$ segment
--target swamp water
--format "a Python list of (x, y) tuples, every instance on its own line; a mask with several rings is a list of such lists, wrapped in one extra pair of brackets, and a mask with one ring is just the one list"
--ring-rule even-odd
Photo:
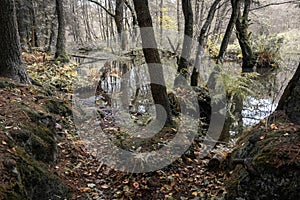
[[(126, 57), (122, 57), (117, 60), (104, 60), (92, 62), (87, 62), (81, 59), (78, 71), (79, 79), (75, 92), (75, 96), (80, 103), (80, 107), (84, 110), (92, 113), (99, 112), (100, 107), (100, 115), (105, 116), (113, 116), (119, 123), (128, 125), (127, 129), (131, 129), (135, 126), (129, 126), (134, 122), (143, 125), (149, 124), (155, 115), (155, 110), (150, 89), (150, 80), (146, 64), (143, 59), (139, 59)], [(236, 119), (231, 130), (231, 135), (237, 134), (238, 126), (242, 125), (244, 128), (254, 125), (271, 114), (276, 108), (280, 97), (292, 74), (294, 69), (279, 69), (260, 72), (256, 83), (249, 88), (252, 92), (244, 101), (240, 119)], [(173, 88), (173, 81), (175, 77), (177, 65), (175, 59), (165, 59), (163, 62), (164, 75), (167, 88)], [(208, 79), (212, 65), (209, 59), (204, 58), (200, 76), (200, 83)], [(237, 63), (226, 64), (225, 69), (228, 73), (232, 73), (232, 69), (236, 69), (234, 74), (242, 68)], [(149, 129), (159, 130), (162, 127), (162, 123), (157, 126)], [(99, 85), (101, 90), (95, 95), (99, 89)], [(97, 119), (96, 123), (101, 123)]]

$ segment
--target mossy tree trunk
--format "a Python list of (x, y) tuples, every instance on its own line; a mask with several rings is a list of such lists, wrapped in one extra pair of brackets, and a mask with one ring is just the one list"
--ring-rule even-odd
[(236, 21), (236, 32), (240, 47), (242, 51), (243, 61), (242, 68), (243, 72), (252, 72), (253, 70), (254, 65), (256, 64), (256, 60), (255, 55), (254, 55), (250, 44), (250, 40), (249, 36), (250, 36), (248, 29), (248, 21), (249, 21), (248, 17), (252, 0), (245, 0), (244, 5), (243, 15), (242, 15), (240, 10), (238, 10), (238, 18)]
[(69, 60), (69, 58), (66, 51), (66, 47), (65, 28), (65, 14), (63, 4), (63, 0), (56, 0), (56, 9), (58, 21), (58, 31), (56, 47), (55, 59), (60, 61), (63, 62), (68, 62)]
[(25, 70), (22, 62), (21, 51), (20, 39), (18, 33), (16, 13), (15, 5), (15, 1), (9, 0), (2, 0), (0, 8), (0, 76), (10, 78), (23, 83), (30, 83), (29, 78)]
[(156, 107), (156, 119), (159, 121), (165, 121), (165, 125), (169, 125), (173, 123), (169, 100), (168, 99), (166, 88), (161, 61), (158, 50), (154, 32), (153, 27), (151, 15), (149, 9), (148, 0), (134, 0), (134, 5), (137, 15), (138, 23), (141, 29), (141, 35), (142, 41), (143, 51), (148, 68), (151, 82), (151, 90), (153, 98), (155, 104), (160, 105), (164, 108), (167, 116), (166, 119), (163, 118), (164, 114), (162, 110)]
[(294, 75), (288, 84), (278, 104), (277, 110), (281, 110), (285, 111), (289, 118), (295, 123), (300, 124), (300, 62)]

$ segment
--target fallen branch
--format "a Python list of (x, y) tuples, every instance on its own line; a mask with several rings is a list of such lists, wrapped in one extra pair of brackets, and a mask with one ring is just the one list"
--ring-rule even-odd
[(233, 170), (236, 166), (237, 165), (242, 165), (250, 174), (254, 175), (258, 175), (258, 173), (253, 164), (253, 160), (252, 158), (238, 159), (231, 159), (231, 153), (224, 152), (220, 152), (220, 153), (215, 154), (208, 163), (208, 168), (211, 170), (217, 171), (218, 170)]
[(89, 59), (97, 60), (98, 61), (103, 60), (107, 60), (107, 58), (101, 58), (88, 56), (84, 55), (70, 54), (70, 56), (78, 58)]
[(208, 164), (208, 168), (211, 170), (216, 170), (220, 169), (224, 162), (227, 158), (228, 155), (227, 152), (221, 152), (216, 154), (209, 160)]

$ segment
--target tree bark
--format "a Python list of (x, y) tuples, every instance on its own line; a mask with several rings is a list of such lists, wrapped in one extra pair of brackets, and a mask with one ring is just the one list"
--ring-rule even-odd
[(63, 62), (67, 62), (69, 61), (69, 57), (67, 55), (66, 51), (66, 47), (65, 28), (65, 16), (63, 4), (63, 0), (56, 0), (56, 9), (58, 21), (58, 34), (57, 38), (56, 49), (55, 58), (58, 59)]
[(26, 15), (28, 10), (27, 10), (23, 0), (17, 0), (16, 3), (17, 22), (18, 26), (18, 30), (20, 38), (20, 41), (22, 49), (26, 49), (27, 47), (27, 43), (28, 39), (27, 36), (27, 32), (26, 28), (27, 26), (27, 22), (25, 21), (29, 21), (29, 20)]
[(222, 41), (218, 57), (218, 59), (222, 59), (224, 55), (228, 45), (229, 41), (230, 38), (235, 24), (238, 17), (238, 12), (240, 9), (240, 0), (231, 0), (232, 10), (232, 12), (231, 17), (227, 26), (225, 34)]
[(201, 29), (199, 38), (198, 39), (198, 46), (195, 64), (195, 66), (194, 66), (191, 78), (191, 86), (197, 86), (198, 84), (199, 71), (200, 67), (201, 57), (203, 53), (204, 49), (204, 44), (205, 36), (206, 36), (209, 25), (211, 24), (215, 14), (217, 7), (217, 6), (221, 0), (215, 0), (210, 9), (208, 15), (204, 24)]
[(160, 3), (160, 44), (162, 47), (163, 35), (163, 8), (164, 0), (161, 0)]
[(195, 0), (195, 33), (198, 34), (199, 26), (199, 17), (200, 11), (199, 13), (200, 9), (200, 0)]
[(245, 0), (244, 3), (244, 8), (243, 15), (241, 15), (241, 11), (239, 9), (238, 12), (238, 18), (236, 21), (236, 32), (240, 47), (242, 51), (243, 61), (242, 68), (243, 72), (253, 72), (253, 68), (256, 63), (256, 59), (253, 53), (252, 49), (250, 45), (250, 41), (248, 27), (248, 15), (249, 13), (252, 0)]
[[(185, 23), (184, 34), (183, 48), (180, 59), (179, 60), (177, 72), (179, 73), (179, 76), (175, 78), (175, 83), (174, 85), (176, 86), (182, 83), (182, 81), (186, 81), (188, 77), (188, 70), (190, 55), (192, 46), (193, 32), (193, 12), (191, 2), (190, 0), (182, 0), (182, 8), (184, 16)], [(182, 80), (183, 77), (185, 80)]]
[(16, 16), (15, 1), (9, 0), (2, 0), (0, 8), (0, 67), (0, 76), (10, 78), (19, 82), (26, 83), (30, 83), (29, 78), (24, 68), (22, 61), (21, 53), (20, 40), (18, 33), (17, 22)]
[(292, 78), (289, 82), (287, 87), (286, 87), (284, 92), (278, 104), (277, 110), (283, 110), (294, 123), (300, 124), (300, 62), (295, 73)]
[(116, 0), (115, 15), (115, 20), (118, 34), (121, 34), (123, 30), (123, 17), (124, 9), (123, 11), (124, 5), (124, 0)]
[(177, 0), (176, 13), (177, 11), (177, 30), (178, 34), (180, 34), (181, 28), (180, 12), (180, 0)]
[(162, 118), (163, 115), (162, 110), (156, 107), (156, 119), (160, 121), (165, 119), (165, 125), (173, 124), (172, 119), (171, 111), (166, 89), (163, 72), (162, 66), (160, 58), (154, 33), (153, 26), (148, 4), (148, 0), (134, 0), (134, 5), (137, 15), (138, 23), (141, 29), (141, 34), (143, 49), (143, 51), (148, 68), (151, 82), (151, 90), (153, 98), (155, 104), (161, 105), (164, 109), (167, 115), (167, 119)]
[(30, 13), (31, 29), (31, 44), (30, 42), (31, 47), (37, 47), (39, 46), (38, 39), (37, 29), (36, 16), (34, 5), (34, 4), (33, 0), (31, 0), (30, 3), (30, 10), (29, 8)]
[(227, 9), (227, 8), (229, 4), (229, 2), (224, 2), (220, 8), (218, 10), (216, 17), (214, 29), (212, 35), (213, 33), (213, 42), (214, 40), (217, 44), (218, 43), (220, 39), (219, 35), (220, 37), (221, 27), (223, 26), (224, 18), (226, 17)]

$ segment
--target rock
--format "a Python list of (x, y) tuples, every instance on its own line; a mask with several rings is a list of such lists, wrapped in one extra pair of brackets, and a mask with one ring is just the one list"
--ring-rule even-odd
[(275, 117), (278, 129), (266, 128), (265, 125), (259, 124), (243, 135), (238, 143), (239, 148), (236, 149), (232, 154), (232, 161), (236, 159), (243, 160), (243, 163), (237, 163), (230, 177), (228, 178), (226, 186), (227, 193), (226, 198), (228, 200), (241, 198), (247, 200), (252, 200), (271, 199), (275, 200), (288, 199), (286, 200), (300, 199), (300, 157), (299, 153), (300, 143), (300, 139), (299, 134), (300, 128), (290, 125), (289, 120), (282, 116), (281, 118)]
[[(53, 98), (53, 97), (45, 96), (46, 92), (43, 87), (36, 90), (35, 86), (18, 85), (8, 80), (3, 81), (0, 78), (0, 96), (7, 98), (0, 98), (0, 111), (1, 115), (5, 121), (1, 119), (0, 128), (0, 164), (0, 199), (20, 199), (24, 200), (35, 199), (43, 200), (56, 199), (69, 199), (70, 195), (70, 190), (59, 178), (50, 171), (52, 164), (56, 162), (58, 152), (57, 147), (57, 138), (56, 128), (57, 126), (55, 118), (56, 115), (68, 116), (72, 114), (71, 110), (65, 102)], [(18, 97), (22, 97), (22, 101), (18, 101)], [(17, 101), (9, 101), (12, 99)]]

